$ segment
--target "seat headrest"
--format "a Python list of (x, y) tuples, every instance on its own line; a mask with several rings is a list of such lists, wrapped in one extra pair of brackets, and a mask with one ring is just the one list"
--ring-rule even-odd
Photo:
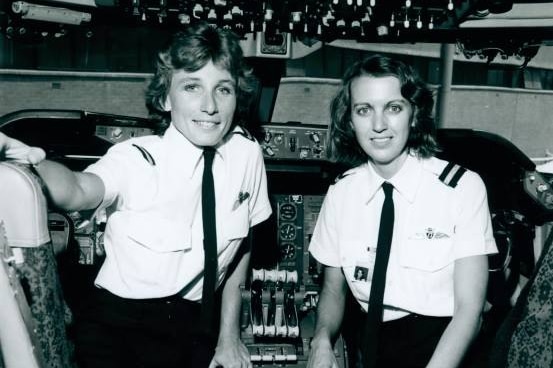
[(11, 162), (0, 162), (0, 221), (4, 222), (8, 244), (12, 247), (37, 247), (50, 241), (48, 228), (47, 203), (41, 184), (40, 179), (32, 171), (29, 166)]

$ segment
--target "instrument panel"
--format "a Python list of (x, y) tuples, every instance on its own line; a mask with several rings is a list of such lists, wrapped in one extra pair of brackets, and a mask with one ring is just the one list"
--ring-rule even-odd
[[(308, 247), (327, 187), (335, 176), (326, 154), (329, 145), (325, 127), (297, 123), (277, 124), (260, 125), (258, 137), (266, 162), (270, 199), (273, 206), (272, 226), (266, 228), (260, 233), (252, 232), (252, 267), (247, 281), (241, 288), (243, 303), (241, 317), (241, 337), (249, 350), (254, 366), (303, 368), (307, 364), (310, 342), (314, 333), (316, 308), (322, 284), (322, 267), (309, 255)], [(531, 275), (533, 254), (529, 254), (533, 237), (533, 226), (553, 220), (553, 189), (544, 176), (536, 172), (535, 165), (509, 142), (486, 133), (469, 130), (443, 129), (438, 131), (438, 140), (444, 148), (440, 156), (481, 174), (488, 190), (490, 207), (494, 216), (494, 231), (500, 247), (500, 256), (490, 259), (493, 290), (504, 291), (508, 290), (503, 274), (509, 267), (512, 274)], [(105, 153), (113, 144), (135, 137), (154, 133), (151, 123), (144, 119), (99, 114), (79, 111), (28, 111), (9, 114), (0, 118), (0, 130), (16, 138), (45, 148), (49, 157), (57, 159), (76, 170), (82, 169)], [(68, 276), (77, 290), (70, 298), (83, 292), (81, 278), (85, 272), (91, 276), (86, 282), (92, 287), (93, 273), (101, 263), (103, 256), (103, 237), (105, 217), (91, 223), (86, 213), (50, 214), (49, 225), (51, 234), (65, 236), (69, 226), (72, 230), (71, 238), (79, 252), (75, 261), (81, 268)], [(340, 337), (335, 344), (335, 352), (340, 368), (346, 368), (350, 359), (344, 340)], [(270, 254), (272, 265), (255, 263), (254, 251)], [(509, 295), (505, 291), (489, 300), (498, 304), (503, 303)], [(273, 250), (268, 249), (269, 244), (274, 245)]]
[[(323, 195), (288, 194), (272, 193), (270, 197), (275, 210), (274, 227), (265, 233), (256, 235), (253, 239), (261, 239), (274, 238), (277, 249), (278, 260), (272, 267), (252, 269), (250, 280), (242, 289), (243, 307), (241, 325), (241, 338), (249, 350), (254, 366), (273, 367), (291, 367), (298, 368), (306, 366), (315, 325), (315, 312), (320, 291), (322, 278), (322, 270), (308, 252), (308, 247), (324, 197)], [(340, 337), (335, 345), (335, 356), (341, 368), (348, 367), (348, 357), (344, 340)], [(267, 244), (258, 244), (254, 242), (253, 247), (262, 247)]]
[(287, 159), (307, 161), (322, 161), (326, 160), (327, 138), (326, 128), (319, 125), (314, 125), (293, 123), (281, 124), (271, 123), (273, 124), (262, 125), (259, 133), (257, 137), (262, 148), (264, 157), (276, 160)]

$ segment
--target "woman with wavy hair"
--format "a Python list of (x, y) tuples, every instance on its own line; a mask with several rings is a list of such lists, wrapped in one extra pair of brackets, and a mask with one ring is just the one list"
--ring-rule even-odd
[[(478, 330), (485, 299), (488, 273), (487, 254), (496, 252), (485, 185), (477, 174), (452, 163), (433, 157), (438, 150), (435, 138), (432, 92), (409, 65), (386, 56), (376, 55), (364, 59), (351, 66), (345, 74), (342, 86), (331, 105), (331, 124), (329, 128), (329, 154), (336, 162), (349, 168), (328, 190), (309, 247), (310, 254), (325, 266), (323, 286), (318, 304), (316, 329), (311, 345), (309, 368), (339, 367), (333, 355), (332, 342), (339, 330), (343, 315), (347, 289), (351, 291), (362, 311), (357, 346), (357, 354), (363, 367), (458, 367)], [(366, 278), (355, 277), (359, 270), (367, 274)]]

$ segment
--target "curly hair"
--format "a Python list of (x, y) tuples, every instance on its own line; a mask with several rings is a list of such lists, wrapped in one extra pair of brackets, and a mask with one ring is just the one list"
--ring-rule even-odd
[(351, 85), (353, 80), (361, 76), (383, 77), (390, 76), (398, 78), (400, 82), (402, 96), (411, 103), (414, 109), (413, 120), (407, 143), (407, 148), (421, 157), (429, 157), (439, 151), (435, 137), (436, 129), (434, 118), (432, 113), (434, 104), (433, 92), (419, 76), (412, 67), (398, 60), (385, 56), (376, 54), (354, 63), (346, 72), (342, 80), (342, 86), (332, 101), (330, 106), (331, 124), (329, 128), (329, 137), (328, 156), (334, 161), (346, 167), (354, 167), (367, 162), (368, 156), (363, 150), (357, 141), (351, 122)]
[(243, 125), (250, 111), (252, 102), (257, 93), (258, 83), (243, 55), (238, 36), (229, 30), (216, 28), (205, 22), (200, 22), (189, 26), (183, 31), (174, 34), (168, 46), (159, 52), (157, 58), (155, 72), (146, 90), (146, 106), (149, 112), (149, 116), (157, 125), (156, 129), (158, 133), (165, 132), (171, 121), (170, 112), (165, 111), (164, 106), (171, 84), (172, 75), (174, 71), (181, 70), (188, 72), (194, 72), (205, 66), (211, 60), (215, 65), (228, 71), (235, 80), (237, 87), (237, 105), (232, 125)]

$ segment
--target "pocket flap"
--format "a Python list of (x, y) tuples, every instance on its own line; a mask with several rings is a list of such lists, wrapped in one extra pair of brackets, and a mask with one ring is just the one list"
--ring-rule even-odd
[(160, 253), (180, 251), (192, 248), (191, 230), (190, 226), (180, 222), (172, 220), (160, 218), (158, 216), (137, 214), (133, 214), (130, 218), (128, 224), (129, 226), (128, 237), (145, 247)]
[(340, 262), (343, 267), (353, 267), (357, 265), (361, 261), (366, 261), (364, 256), (366, 256), (365, 252), (367, 245), (361, 241), (353, 240), (346, 241), (340, 242), (340, 248), (339, 246), (340, 254)]
[(228, 240), (245, 238), (248, 234), (250, 226), (249, 225), (249, 209), (246, 201), (235, 210), (228, 213), (227, 218), (223, 219), (225, 231), (224, 230), (225, 238)]
[(400, 258), (400, 262), (402, 266), (429, 272), (437, 271), (446, 267), (454, 261), (453, 243), (451, 239), (434, 239), (430, 240), (426, 239), (409, 239), (404, 243)]

